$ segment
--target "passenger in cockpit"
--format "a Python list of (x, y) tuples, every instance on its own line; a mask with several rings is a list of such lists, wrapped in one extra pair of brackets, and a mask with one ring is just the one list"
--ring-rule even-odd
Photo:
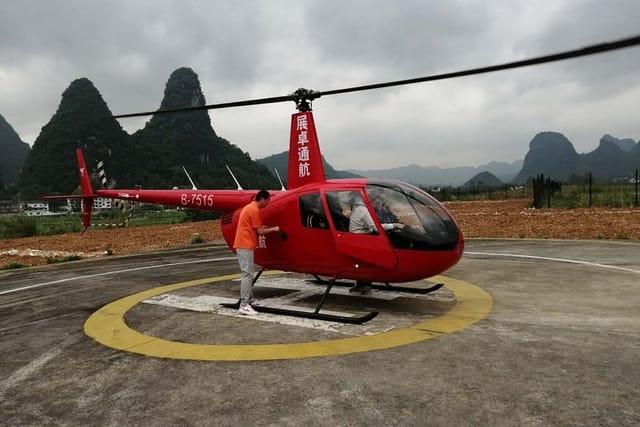
[(323, 213), (321, 205), (312, 205), (309, 209), (306, 220), (306, 226), (310, 228), (328, 229), (328, 225), (325, 217)]
[(365, 234), (375, 234), (377, 230), (372, 218), (361, 197), (359, 196), (351, 198), (351, 213), (349, 219), (349, 231), (354, 233)]

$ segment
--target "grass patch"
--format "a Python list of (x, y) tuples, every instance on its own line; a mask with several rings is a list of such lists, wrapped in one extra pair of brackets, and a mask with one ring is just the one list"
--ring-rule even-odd
[(38, 234), (38, 227), (35, 218), (19, 215), (10, 215), (8, 216), (0, 217), (0, 238), (17, 238), (34, 236)]
[(2, 270), (18, 269), (28, 267), (28, 265), (18, 262), (16, 262), (14, 261), (2, 267)]
[[(43, 235), (55, 235), (69, 233), (77, 233), (82, 231), (81, 216), (76, 214), (56, 216), (39, 216), (35, 217), (20, 215), (14, 215), (0, 216), (0, 239), (5, 239)], [(171, 224), (178, 224), (186, 222), (187, 216), (184, 211), (168, 209), (162, 211), (140, 210), (128, 221), (128, 226), (132, 227), (139, 226)], [(92, 218), (92, 223), (96, 224), (119, 223), (123, 222), (122, 214), (118, 216), (111, 213), (95, 213)]]

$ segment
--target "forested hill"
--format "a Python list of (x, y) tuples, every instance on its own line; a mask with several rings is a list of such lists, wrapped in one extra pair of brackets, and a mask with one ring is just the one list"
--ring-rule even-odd
[(30, 149), (29, 145), (22, 141), (11, 125), (5, 119), (1, 114), (0, 116), (0, 153), (3, 153), (0, 157), (0, 182), (5, 185), (10, 185), (15, 181), (22, 166), (28, 154)]
[[(75, 152), (76, 147), (83, 147), (89, 169), (94, 171), (98, 160), (104, 161), (109, 186), (155, 188), (191, 187), (182, 169), (183, 165), (187, 169), (197, 185), (203, 188), (237, 188), (224, 165), (228, 165), (245, 188), (278, 188), (277, 181), (263, 165), (251, 159), (248, 154), (215, 133), (206, 111), (154, 115), (144, 128), (131, 135), (126, 133), (112, 114), (99, 92), (88, 78), (82, 78), (73, 81), (64, 92), (58, 109), (37, 138), (25, 162), (15, 190), (21, 192), (23, 198), (36, 198), (45, 194), (70, 193), (76, 190), (79, 184)], [(190, 68), (180, 68), (172, 73), (166, 85), (160, 109), (204, 105), (205, 101), (197, 75)], [(98, 186), (98, 180), (94, 178), (94, 185)]]
[(75, 152), (76, 147), (83, 147), (87, 159), (101, 158), (111, 166), (127, 158), (128, 152), (127, 148), (128, 136), (115, 119), (111, 118), (111, 113), (102, 97), (91, 81), (83, 77), (73, 81), (63, 93), (58, 109), (36, 139), (19, 176), (17, 186), (24, 199), (33, 198), (46, 194), (64, 193), (68, 194), (74, 191), (79, 184), (78, 171)]
[(577, 153), (572, 143), (562, 134), (555, 132), (540, 132), (532, 139), (529, 145), (529, 150), (525, 157), (522, 169), (513, 180), (514, 183), (523, 183), (539, 174), (543, 174), (561, 182), (567, 182), (573, 177), (580, 176), (591, 173), (596, 180), (609, 180), (629, 178), (633, 176), (634, 172), (640, 165), (640, 142), (636, 143), (633, 139), (619, 139), (609, 135), (604, 135), (601, 139), (598, 147), (591, 152), (582, 154)]
[[(132, 143), (140, 153), (135, 169), (139, 174), (137, 178), (147, 188), (165, 188), (190, 184), (181, 168), (186, 168), (198, 187), (207, 188), (236, 188), (234, 181), (226, 169), (225, 164), (229, 166), (238, 180), (244, 188), (278, 188), (277, 181), (263, 165), (251, 159), (249, 155), (225, 139), (218, 136), (212, 127), (207, 110), (154, 115), (144, 128), (131, 136)], [(197, 74), (189, 68), (180, 68), (172, 73), (166, 85), (160, 109), (169, 109), (190, 106), (200, 106), (206, 104)]]

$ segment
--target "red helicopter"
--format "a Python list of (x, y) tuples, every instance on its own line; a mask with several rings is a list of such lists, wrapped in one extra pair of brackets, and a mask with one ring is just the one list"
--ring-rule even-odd
[[(436, 290), (441, 284), (422, 289), (394, 286), (389, 284), (420, 280), (442, 273), (456, 264), (462, 256), (464, 248), (463, 235), (455, 221), (445, 207), (429, 194), (414, 186), (394, 180), (366, 179), (326, 179), (310, 101), (321, 96), (466, 76), (572, 58), (640, 44), (640, 35), (631, 38), (552, 55), (464, 71), (322, 92), (300, 89), (290, 95), (219, 104), (153, 111), (113, 116), (118, 118), (291, 101), (295, 101), (299, 112), (292, 114), (289, 151), (287, 188), (271, 192), (271, 202), (261, 212), (264, 225), (280, 225), (281, 233), (261, 236), (255, 252), (255, 261), (261, 268), (254, 280), (254, 284), (266, 268), (314, 275), (327, 286), (314, 312), (261, 306), (255, 309), (263, 312), (350, 323), (362, 323), (376, 317), (377, 311), (360, 316), (339, 316), (320, 312), (333, 286), (340, 279), (384, 283), (373, 287), (379, 289), (426, 293)], [(158, 204), (220, 212), (222, 233), (228, 246), (232, 247), (240, 211), (256, 194), (258, 190), (195, 190), (93, 189), (82, 151), (77, 149), (81, 188), (80, 196), (52, 196), (48, 198), (81, 198), (83, 226), (89, 227), (93, 200), (97, 197)], [(370, 226), (364, 230), (353, 225), (355, 217), (368, 217)], [(329, 277), (327, 281), (320, 280), (320, 276)]]
[[(271, 191), (271, 202), (261, 212), (264, 224), (280, 225), (281, 233), (261, 236), (254, 257), (261, 269), (256, 276), (254, 283), (266, 268), (329, 277), (324, 295), (314, 312), (281, 309), (274, 307), (257, 307), (258, 311), (362, 324), (376, 316), (378, 312), (370, 312), (363, 316), (346, 317), (321, 313), (321, 309), (332, 287), (338, 279), (386, 283), (375, 287), (381, 289), (432, 292), (442, 285), (421, 289), (392, 286), (388, 284), (423, 279), (439, 274), (455, 265), (463, 254), (464, 243), (462, 233), (450, 214), (437, 200), (421, 189), (399, 181), (371, 179), (326, 179), (313, 116), (307, 97), (310, 91), (298, 90), (300, 112), (292, 114), (289, 152), (287, 190)], [(93, 189), (82, 151), (79, 147), (76, 151), (80, 175), (81, 193), (82, 219), (85, 229), (90, 225), (93, 200), (97, 197), (149, 203), (220, 212), (222, 233), (229, 248), (233, 246), (240, 210), (253, 199), (258, 190), (191, 190)], [(365, 230), (354, 230), (352, 212), (356, 209), (369, 216), (371, 227)]]

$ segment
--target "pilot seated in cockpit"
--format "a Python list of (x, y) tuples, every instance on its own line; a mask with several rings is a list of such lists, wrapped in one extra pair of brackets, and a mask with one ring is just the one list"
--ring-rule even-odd
[[(349, 231), (354, 233), (367, 234), (377, 234), (377, 229), (369, 212), (361, 198), (358, 197), (351, 200), (351, 212), (349, 224)], [(374, 199), (374, 207), (385, 231), (389, 231), (403, 228), (404, 224), (400, 223), (395, 215), (385, 207), (383, 198)]]
[(402, 229), (404, 226), (404, 224), (400, 222), (397, 216), (390, 210), (385, 201), (383, 195), (375, 195), (372, 200), (373, 206), (376, 213), (385, 231), (398, 230)]

